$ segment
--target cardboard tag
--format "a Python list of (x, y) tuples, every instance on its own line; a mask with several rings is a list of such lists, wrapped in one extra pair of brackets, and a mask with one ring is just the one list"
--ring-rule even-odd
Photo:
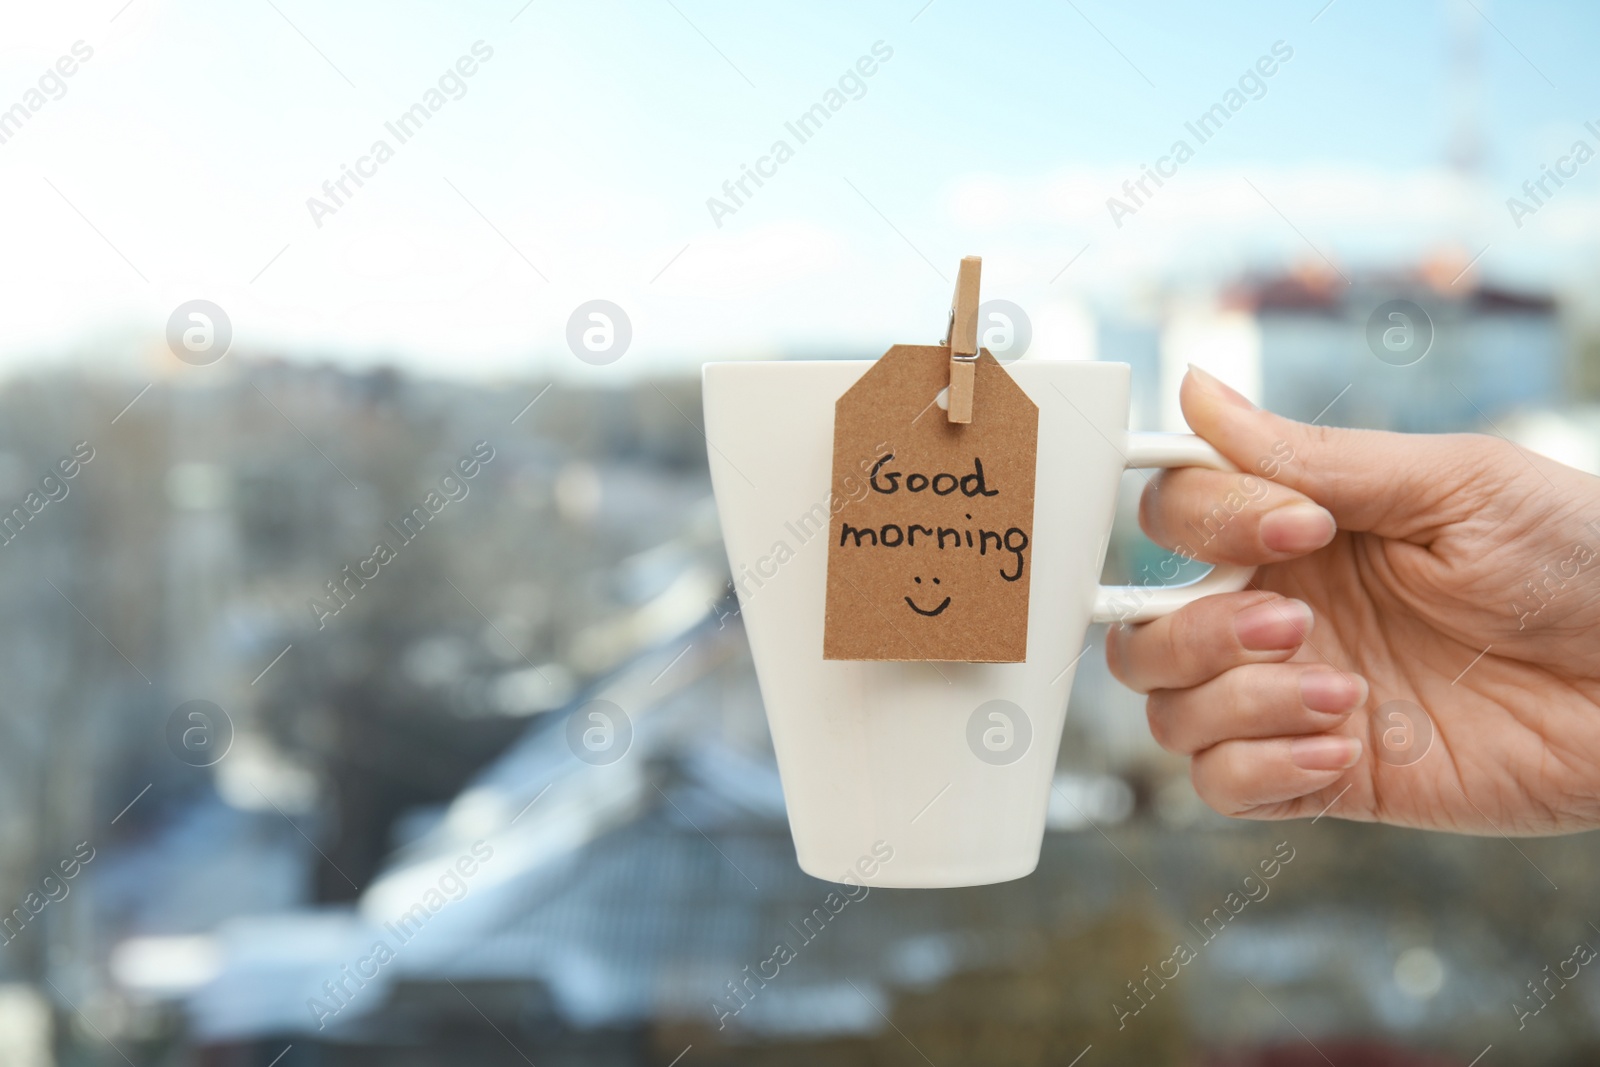
[(1023, 662), (1026, 656), (1038, 427), (1038, 407), (985, 349), (976, 363), (972, 422), (953, 424), (933, 401), (951, 380), (949, 347), (896, 345), (836, 402), (832, 483), (835, 508), (830, 529), (823, 655), (832, 660)]

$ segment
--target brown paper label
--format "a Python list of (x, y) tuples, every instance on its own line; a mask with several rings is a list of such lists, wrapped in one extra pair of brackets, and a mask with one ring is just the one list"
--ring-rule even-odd
[(1024, 662), (1026, 655), (1038, 426), (1038, 407), (986, 350), (977, 361), (972, 423), (952, 424), (933, 400), (949, 381), (949, 350), (942, 346), (895, 345), (836, 403), (824, 648), (825, 660)]

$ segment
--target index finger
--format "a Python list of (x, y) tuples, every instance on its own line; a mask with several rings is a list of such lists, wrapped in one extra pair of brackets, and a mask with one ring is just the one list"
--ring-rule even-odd
[(1141, 498), (1140, 522), (1148, 537), (1171, 550), (1203, 562), (1260, 565), (1293, 559), (1326, 546), (1337, 533), (1333, 515), (1305, 495), (1253, 473), (1231, 473), (1199, 468), (1178, 468), (1165, 470), (1148, 484)]

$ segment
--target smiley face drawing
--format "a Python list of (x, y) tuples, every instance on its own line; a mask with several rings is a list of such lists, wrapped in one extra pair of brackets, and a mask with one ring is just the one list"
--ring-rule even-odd
[[(918, 614), (927, 617), (939, 616), (951, 603), (951, 597), (946, 595), (938, 605), (931, 609), (924, 609), (918, 606), (910, 595), (904, 598), (909, 607)], [(934, 585), (940, 585), (940, 579), (936, 577), (931, 579)], [(923, 579), (919, 576), (913, 580), (920, 585)]]

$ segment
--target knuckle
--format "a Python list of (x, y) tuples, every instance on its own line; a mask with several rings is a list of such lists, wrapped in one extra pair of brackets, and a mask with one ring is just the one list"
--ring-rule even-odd
[(1510, 441), (1503, 438), (1486, 435), (1477, 435), (1485, 460), (1485, 466), (1498, 472), (1511, 471), (1520, 476), (1526, 469), (1521, 465), (1526, 463), (1526, 458), (1521, 449)]
[(1153, 538), (1157, 528), (1157, 516), (1160, 504), (1160, 497), (1165, 475), (1159, 475), (1148, 483), (1140, 495), (1137, 518), (1141, 529)]
[(1325, 452), (1339, 443), (1341, 439), (1341, 431), (1335, 428), (1318, 423), (1310, 423), (1299, 427), (1304, 439), (1304, 444), (1308, 452), (1318, 453)]
[(1104, 651), (1108, 670), (1120, 681), (1123, 655), (1121, 647), (1122, 638), (1120, 634), (1122, 627), (1117, 623), (1113, 623), (1107, 626)]
[(1252, 721), (1258, 717), (1261, 700), (1260, 692), (1261, 676), (1253, 672), (1248, 665), (1234, 665), (1220, 672), (1208, 685), (1208, 698), (1219, 706), (1228, 709), (1231, 719), (1238, 722)]
[(1196, 610), (1200, 602), (1186, 606), (1168, 617), (1168, 622), (1165, 651), (1170, 662), (1181, 669), (1187, 668), (1201, 658), (1208, 643), (1212, 641), (1211, 634), (1214, 628), (1204, 624), (1202, 617), (1203, 608)]
[(1167, 751), (1178, 751), (1174, 744), (1173, 730), (1172, 702), (1169, 690), (1158, 690), (1150, 693), (1146, 701), (1146, 713), (1148, 726), (1152, 737), (1158, 746)]
[(1190, 762), (1190, 776), (1191, 784), (1197, 796), (1209, 807), (1223, 815), (1233, 815), (1234, 810), (1225, 797), (1215, 788), (1214, 773), (1215, 752), (1208, 750), (1193, 757)]
[(1234, 818), (1247, 816), (1260, 804), (1260, 784), (1250, 772), (1250, 763), (1246, 755), (1246, 742), (1224, 741), (1205, 749), (1192, 763), (1192, 777), (1198, 792), (1203, 781), (1206, 791), (1200, 795), (1206, 803), (1221, 814)]
[(1118, 623), (1108, 627), (1106, 639), (1106, 658), (1108, 670), (1117, 681), (1130, 688), (1135, 688), (1130, 664), (1128, 643), (1131, 635), (1126, 624)]

